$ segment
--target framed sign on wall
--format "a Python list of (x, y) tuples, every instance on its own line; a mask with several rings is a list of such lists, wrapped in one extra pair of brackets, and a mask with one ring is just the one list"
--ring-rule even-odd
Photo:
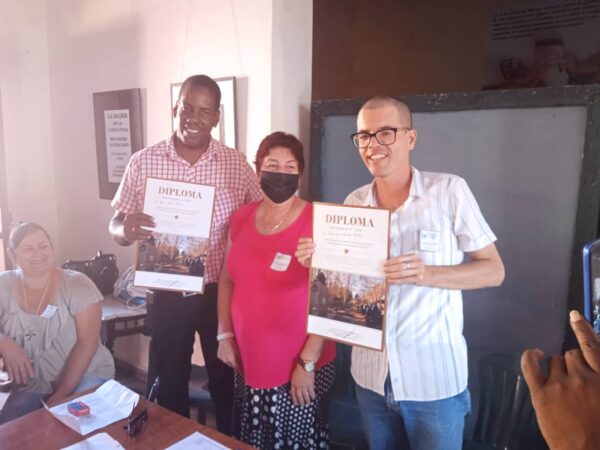
[[(220, 114), (219, 125), (212, 130), (211, 134), (213, 138), (230, 147), (237, 148), (236, 131), (236, 115), (235, 106), (236, 102), (235, 87), (235, 77), (227, 77), (225, 78), (217, 78), (215, 79), (221, 91)], [(171, 104), (172, 130), (174, 131), (176, 127), (176, 119), (173, 113), (178, 98), (182, 83), (173, 83), (171, 86)]]
[(143, 148), (143, 139), (141, 121), (141, 92), (139, 88), (95, 93), (93, 97), (99, 190), (100, 199), (112, 199), (116, 192), (128, 162), (133, 153)]

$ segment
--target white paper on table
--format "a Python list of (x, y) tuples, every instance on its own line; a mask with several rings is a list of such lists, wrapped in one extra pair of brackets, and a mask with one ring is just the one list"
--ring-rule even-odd
[[(84, 436), (93, 431), (97, 430), (129, 416), (139, 400), (139, 395), (121, 384), (114, 380), (109, 380), (103, 384), (94, 392), (55, 406), (51, 408), (46, 407), (51, 414), (65, 425)], [(68, 403), (81, 401), (87, 404), (90, 408), (90, 414), (85, 416), (77, 417), (69, 413), (67, 409)]]
[(122, 450), (126, 450), (121, 445), (121, 444), (106, 433), (102, 432), (85, 439), (79, 442), (68, 447), (63, 448), (62, 450), (102, 450), (109, 449)]
[(198, 432), (194, 432), (194, 433), (174, 444), (164, 450), (230, 450), (230, 448), (223, 445)]
[(0, 392), (0, 411), (3, 409), (4, 405), (8, 399), (9, 395), (10, 397), (10, 392)]

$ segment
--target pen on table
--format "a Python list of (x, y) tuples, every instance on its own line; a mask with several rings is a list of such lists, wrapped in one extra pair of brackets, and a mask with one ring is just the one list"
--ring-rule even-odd
[(147, 401), (152, 402), (155, 398), (158, 392), (159, 384), (160, 384), (159, 377), (160, 376), (157, 376), (154, 381), (151, 387), (147, 396)]

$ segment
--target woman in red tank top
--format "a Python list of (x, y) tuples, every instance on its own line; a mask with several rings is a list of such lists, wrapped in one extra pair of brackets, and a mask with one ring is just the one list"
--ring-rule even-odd
[(280, 131), (267, 136), (261, 143), (256, 156), (256, 167), (264, 197), (262, 201), (243, 206), (232, 216), (225, 264), (220, 278), (218, 299), (219, 339), (218, 358), (235, 369), (234, 432), (237, 438), (259, 448), (326, 448), (328, 444), (328, 421), (329, 391), (333, 382), (335, 345), (320, 337), (306, 334), (308, 307), (308, 270), (299, 263), (294, 254), (299, 238), (312, 236), (312, 205), (295, 195), (304, 165), (302, 144), (293, 136)]

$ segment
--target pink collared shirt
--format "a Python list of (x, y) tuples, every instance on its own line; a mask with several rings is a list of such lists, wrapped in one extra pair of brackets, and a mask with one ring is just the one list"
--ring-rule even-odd
[(192, 165), (176, 153), (173, 136), (133, 154), (129, 162), (118, 190), (111, 204), (117, 210), (125, 214), (141, 212), (143, 207), (146, 179), (150, 177), (211, 185), (216, 187), (215, 209), (211, 229), (209, 257), (205, 274), (205, 282), (209, 283), (218, 281), (226, 247), (228, 226), (231, 214), (242, 205), (259, 200), (262, 196), (257, 177), (241, 152), (226, 146), (211, 138), (209, 146), (205, 153)]

